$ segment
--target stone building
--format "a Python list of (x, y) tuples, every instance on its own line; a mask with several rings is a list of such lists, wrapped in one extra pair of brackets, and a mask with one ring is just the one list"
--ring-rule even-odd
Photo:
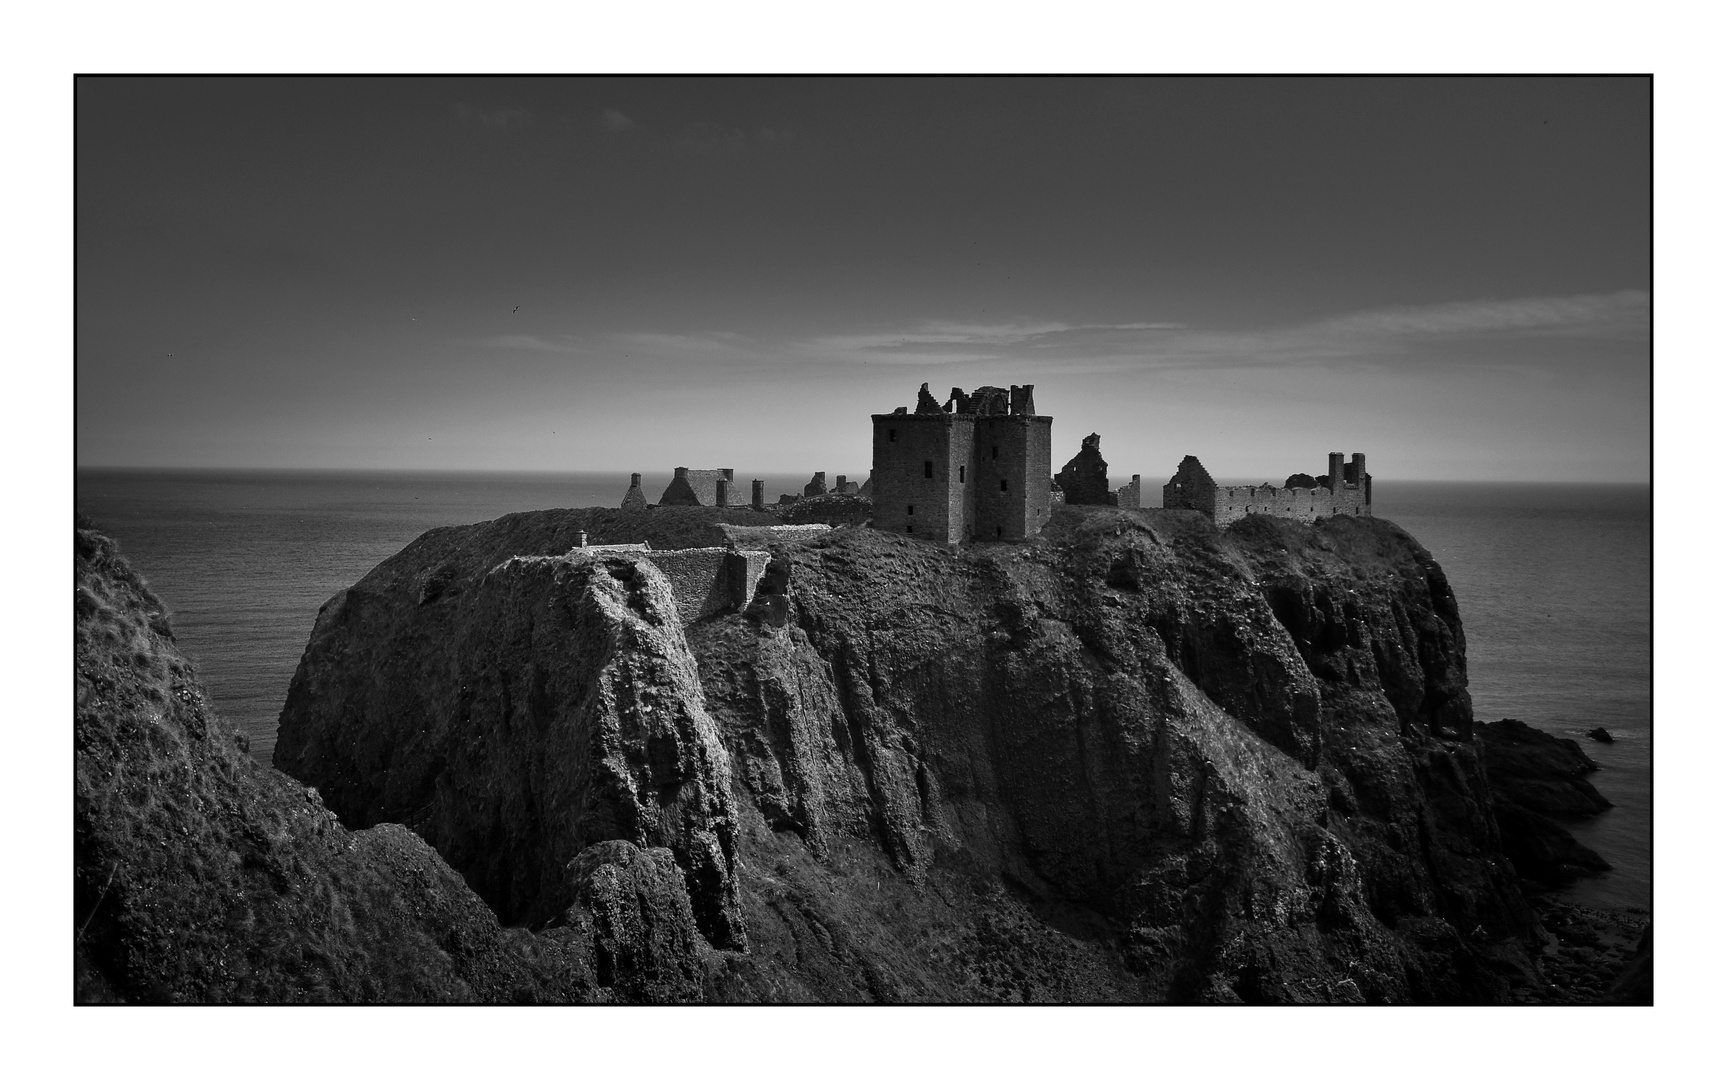
[(621, 503), (621, 509), (647, 510), (648, 506), (641, 483), (641, 473), (632, 473), (630, 486)]
[(1100, 451), (1101, 436), (1094, 432), (1083, 439), (1081, 449), (1053, 479), (1065, 494), (1063, 501), (1071, 505), (1116, 505), (1116, 499), (1108, 484), (1108, 466)]
[(1116, 489), (1115, 495), (1117, 507), (1124, 509), (1142, 509), (1141, 482), (1140, 474), (1133, 474), (1132, 479), (1128, 484)]
[(678, 467), (674, 470), (674, 477), (657, 503), (662, 506), (682, 505), (687, 506), (728, 506), (736, 504), (730, 489), (733, 482), (734, 470), (728, 469), (701, 470)]
[(1366, 472), (1365, 454), (1356, 453), (1348, 463), (1341, 452), (1330, 453), (1327, 474), (1316, 480), (1313, 487), (1289, 485), (1218, 486), (1197, 458), (1188, 454), (1164, 488), (1164, 509), (1192, 509), (1205, 514), (1221, 526), (1252, 514), (1272, 514), (1289, 519), (1307, 521), (1341, 514), (1372, 516), (1371, 475)]
[(914, 412), (902, 407), (890, 414), (872, 414), (873, 433), (871, 491), (875, 527), (948, 544), (974, 540), (1022, 540), (1038, 534), (1050, 515), (1050, 442), (1052, 417), (1035, 415), (1031, 384), (1003, 389), (985, 385), (969, 396), (955, 387), (945, 405), (937, 403), (924, 383)]

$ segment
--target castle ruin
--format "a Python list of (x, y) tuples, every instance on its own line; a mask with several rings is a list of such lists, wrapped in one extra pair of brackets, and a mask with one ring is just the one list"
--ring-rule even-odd
[[(945, 403), (938, 402), (923, 383), (914, 409), (901, 407), (889, 414), (872, 414), (872, 472), (861, 485), (841, 474), (830, 489), (825, 471), (814, 472), (801, 495), (786, 494), (770, 509), (762, 479), (752, 480), (748, 506), (793, 521), (827, 518), (825, 525), (863, 524), (948, 545), (977, 541), (1022, 541), (1035, 537), (1049, 520), (1052, 504), (1105, 505), (1133, 511), (1148, 509), (1139, 474), (1112, 491), (1096, 432), (1083, 439), (1080, 451), (1057, 476), (1050, 473), (1052, 417), (1036, 414), (1032, 385), (984, 386), (969, 394), (954, 387)], [(1307, 523), (1335, 515), (1372, 516), (1372, 490), (1364, 454), (1332, 452), (1325, 476), (1292, 473), (1280, 487), (1271, 484), (1219, 486), (1195, 456), (1187, 455), (1163, 489), (1162, 508), (1198, 510), (1221, 527), (1248, 516), (1270, 514)], [(678, 467), (658, 506), (743, 506), (731, 469), (700, 470)], [(649, 509), (637, 472), (623, 501), (623, 508)], [(840, 514), (827, 503), (846, 504)]]
[(954, 387), (946, 404), (938, 404), (924, 383), (914, 412), (901, 407), (890, 414), (873, 414), (872, 480), (873, 526), (951, 545), (972, 540), (1023, 540), (1037, 535), (1050, 515), (1050, 438), (1052, 417), (1036, 415), (1031, 386), (983, 387), (969, 395)]
[(735, 471), (729, 468), (705, 470), (676, 467), (674, 477), (659, 499), (658, 506), (732, 506), (731, 491)]
[(1316, 479), (1313, 486), (1290, 484), (1303, 474), (1294, 474), (1283, 488), (1265, 484), (1254, 486), (1218, 486), (1196, 456), (1187, 455), (1164, 488), (1163, 505), (1164, 509), (1191, 509), (1207, 515), (1220, 527), (1253, 514), (1272, 514), (1288, 519), (1310, 522), (1335, 515), (1372, 516), (1371, 475), (1366, 472), (1365, 453), (1356, 453), (1348, 463), (1341, 452), (1330, 453), (1327, 475)]

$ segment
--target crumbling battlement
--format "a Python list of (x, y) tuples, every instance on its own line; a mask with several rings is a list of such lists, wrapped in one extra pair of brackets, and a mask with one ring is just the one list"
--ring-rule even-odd
[(1331, 452), (1326, 476), (1317, 479), (1314, 487), (1258, 485), (1218, 486), (1194, 455), (1186, 456), (1164, 489), (1164, 509), (1191, 509), (1204, 513), (1221, 526), (1253, 514), (1273, 514), (1289, 519), (1310, 521), (1341, 514), (1372, 516), (1371, 475), (1366, 471), (1365, 454), (1357, 453), (1346, 464), (1343, 453)]
[(870, 489), (874, 526), (950, 545), (975, 539), (1020, 541), (1037, 535), (1049, 517), (1050, 417), (1035, 415), (1031, 386), (1003, 388), (986, 386), (969, 395), (955, 387), (945, 405), (938, 405), (925, 384), (919, 390), (916, 410), (872, 415), (873, 437)]

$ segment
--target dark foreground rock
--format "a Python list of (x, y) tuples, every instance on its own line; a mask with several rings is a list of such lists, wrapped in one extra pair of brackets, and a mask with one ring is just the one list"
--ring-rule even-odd
[[(80, 528), (75, 538), (74, 994), (79, 1002), (404, 1001), (575, 1002), (688, 998), (688, 980), (610, 981), (595, 950), (621, 936), (650, 943), (651, 956), (679, 952), (679, 919), (694, 933), (681, 887), (668, 905), (638, 904), (628, 932), (611, 930), (613, 897), (625, 892), (666, 895), (664, 876), (606, 891), (591, 884), (555, 927), (539, 934), (507, 927), (426, 842), (398, 823), (351, 832), (325, 807), (317, 792), (256, 763), (214, 713), (174, 641), (164, 610), (104, 535)], [(698, 962), (689, 954), (659, 968), (681, 971)], [(647, 853), (664, 865), (670, 853)]]
[(1585, 875), (1609, 871), (1612, 867), (1596, 852), (1577, 841), (1561, 822), (1599, 813), (1613, 806), (1585, 777), (1599, 768), (1573, 740), (1555, 737), (1511, 718), (1489, 724), (1475, 723), (1475, 730), (1485, 752), (1489, 779), (1494, 791), (1494, 810), (1505, 850), (1522, 877), (1536, 888), (1553, 888)]
[(1584, 753), (1575, 740), (1556, 737), (1511, 718), (1491, 723), (1475, 723), (1476, 733), (1486, 750), (1488, 773), (1497, 790), (1504, 791), (1522, 806), (1543, 813), (1590, 815), (1612, 808), (1612, 803), (1600, 794), (1586, 777), (1600, 767)]
[[(651, 537), (604, 534), (593, 511), (550, 511), (429, 533), (325, 606), (284, 709), (277, 763), (317, 786), (346, 823), (407, 821), (497, 907), (530, 925), (570, 899), (586, 902), (585, 931), (604, 946), (614, 981), (678, 997), (691, 985), (676, 934), (631, 930), (623, 897), (636, 889), (668, 913), (665, 861), (643, 864), (629, 849), (658, 845), (673, 860), (689, 898), (707, 1000), (1493, 1001), (1540, 982), (1540, 930), (1502, 848), (1484, 761), (1473, 736), (1461, 628), (1449, 586), (1427, 553), (1388, 521), (1338, 518), (1311, 527), (1254, 518), (1221, 532), (1197, 513), (1064, 507), (1037, 543), (948, 550), (869, 529), (844, 529), (776, 551), (772, 601), (678, 630), (656, 569), (630, 556), (564, 558), (582, 528), (594, 543)], [(613, 841), (599, 872), (551, 872)]]
[(1652, 960), (1650, 912), (1641, 907), (1593, 908), (1562, 901), (1550, 896), (1536, 896), (1531, 904), (1541, 922), (1540, 980), (1514, 989), (1514, 1000), (1525, 1003), (1558, 1004), (1652, 1004)]

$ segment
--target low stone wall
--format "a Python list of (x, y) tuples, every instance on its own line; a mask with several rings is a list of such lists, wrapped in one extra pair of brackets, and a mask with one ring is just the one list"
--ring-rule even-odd
[(1310, 522), (1326, 517), (1342, 514), (1371, 516), (1371, 508), (1366, 505), (1361, 489), (1351, 486), (1344, 487), (1335, 493), (1327, 487), (1299, 488), (1274, 488), (1267, 485), (1253, 486), (1220, 486), (1216, 488), (1215, 520), (1219, 527), (1252, 514), (1270, 514), (1286, 519)]
[(725, 535), (729, 545), (735, 548), (758, 548), (776, 542), (793, 542), (817, 538), (829, 534), (833, 527), (827, 524), (814, 524), (763, 526), (749, 526), (721, 523), (717, 526)]

